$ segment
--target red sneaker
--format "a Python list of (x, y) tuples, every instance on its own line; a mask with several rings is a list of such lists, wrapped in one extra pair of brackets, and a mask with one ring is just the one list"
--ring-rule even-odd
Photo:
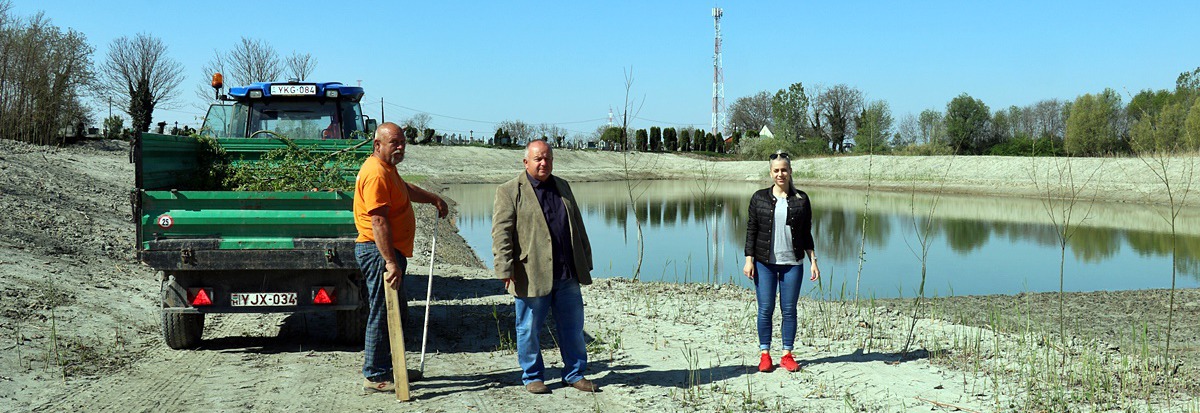
[(790, 372), (794, 372), (799, 370), (799, 366), (793, 357), (791, 353), (785, 355), (781, 358), (780, 365), (781, 367)]
[(760, 362), (758, 368), (760, 372), (770, 372), (774, 370), (774, 365), (772, 360), (769, 354), (763, 353), (761, 355)]

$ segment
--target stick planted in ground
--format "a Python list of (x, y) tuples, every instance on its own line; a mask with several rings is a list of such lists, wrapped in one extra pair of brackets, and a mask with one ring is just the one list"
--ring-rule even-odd
[(873, 148), (868, 154), (867, 189), (864, 204), (864, 211), (862, 215), (862, 224), (860, 242), (860, 250), (858, 256), (858, 267), (855, 288), (855, 307), (858, 308), (861, 278), (864, 262), (865, 264), (865, 242), (867, 235), (867, 226), (869, 221), (868, 217), (870, 212), (870, 198), (872, 186), (873, 158)]
[(705, 225), (706, 255), (706, 275), (708, 283), (713, 284), (717, 283), (717, 262), (714, 256), (713, 246), (714, 240), (712, 234), (715, 225), (711, 224), (708, 216), (715, 211), (716, 204), (714, 193), (716, 188), (716, 177), (715, 166), (711, 163), (706, 161), (699, 166), (699, 179), (695, 189), (699, 196), (700, 216)]
[(1163, 356), (1165, 369), (1172, 369), (1169, 362), (1177, 282), (1178, 264), (1178, 216), (1186, 205), (1195, 180), (1195, 168), (1196, 158), (1192, 156), (1177, 157), (1174, 152), (1183, 152), (1177, 143), (1170, 146), (1163, 144), (1157, 147), (1145, 148), (1137, 152), (1137, 156), (1163, 186), (1167, 194), (1169, 210), (1159, 216), (1169, 225), (1171, 241), (1171, 283), (1165, 346)]
[[(632, 279), (636, 280), (640, 279), (640, 273), (643, 262), (644, 248), (644, 240), (642, 226), (642, 217), (638, 214), (637, 204), (646, 190), (643, 179), (634, 172), (630, 160), (630, 155), (635, 146), (628, 143), (628, 121), (630, 116), (636, 117), (640, 110), (640, 106), (633, 110), (629, 95), (633, 82), (633, 71), (631, 67), (625, 74), (625, 101), (621, 116), (621, 138), (626, 147), (622, 152), (622, 171), (630, 208), (634, 214), (637, 233), (637, 260), (633, 272)], [(643, 170), (652, 170), (652, 166)]]
[(1083, 180), (1077, 179), (1075, 172), (1075, 166), (1071, 158), (1055, 157), (1047, 161), (1049, 167), (1042, 171), (1036, 158), (1031, 158), (1030, 177), (1042, 198), (1042, 204), (1058, 238), (1060, 251), (1058, 306), (1059, 330), (1062, 347), (1062, 367), (1066, 369), (1067, 349), (1067, 335), (1065, 329), (1064, 300), (1065, 270), (1065, 251), (1068, 244), (1078, 230), (1078, 225), (1087, 220), (1091, 214), (1096, 195), (1093, 190), (1091, 198), (1087, 200), (1087, 207), (1082, 216), (1078, 215), (1076, 208), (1100, 169), (1100, 163), (1089, 172), (1083, 171)]
[(954, 161), (954, 156), (949, 156), (946, 168), (936, 189), (934, 198), (929, 207), (927, 214), (923, 221), (919, 218), (916, 209), (916, 190), (915, 183), (911, 193), (910, 203), (911, 213), (913, 217), (914, 229), (920, 251), (913, 250), (911, 244), (909, 247), (921, 264), (919, 289), (914, 299), (911, 322), (906, 336), (905, 343), (900, 354), (900, 359), (903, 360), (908, 356), (908, 352), (914, 339), (914, 332), (921, 303), (924, 297), (927, 275), (928, 255), (933, 235), (933, 225), (938, 204), (944, 191), (946, 181)]

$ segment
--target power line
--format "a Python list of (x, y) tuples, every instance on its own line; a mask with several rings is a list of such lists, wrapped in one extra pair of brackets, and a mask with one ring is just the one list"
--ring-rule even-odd
[(439, 114), (434, 113), (393, 103), (389, 102), (385, 102), (385, 105), (393, 106), (415, 112), (428, 114), (432, 116), (436, 116), (446, 118), (470, 122), (489, 124), (494, 124), (500, 122), (470, 119), (452, 116)]
[[(451, 119), (486, 124), (498, 124), (504, 121), (489, 121), (465, 118), (441, 114), (431, 112), (385, 101), (385, 105), (392, 106), (418, 113), (425, 113), (434, 116)], [(604, 121), (606, 117), (587, 119), (583, 120), (560, 122), (539, 122), (538, 124), (562, 125), (575, 124)], [(579, 131), (563, 128), (569, 132), (584, 133)], [(530, 123), (531, 126), (535, 124)]]
[(691, 127), (695, 125), (695, 123), (682, 123), (662, 121), (638, 116), (633, 116), (634, 119), (637, 119), (656, 123), (661, 124), (673, 125), (678, 126), (687, 126)]
[(551, 122), (551, 124), (557, 124), (555, 125), (564, 124), (574, 124), (592, 122), (603, 121), (607, 119), (606, 117), (602, 117), (598, 118), (584, 120), (565, 122)]

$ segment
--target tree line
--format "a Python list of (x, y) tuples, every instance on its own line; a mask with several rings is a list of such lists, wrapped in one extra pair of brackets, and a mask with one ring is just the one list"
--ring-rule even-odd
[[(27, 18), (13, 15), (11, 0), (0, 0), (0, 138), (40, 144), (58, 144), (63, 136), (82, 136), (86, 125), (93, 124), (92, 110), (84, 101), (90, 97), (93, 103), (107, 104), (130, 116), (131, 126), (125, 129), (121, 116), (108, 116), (103, 122), (106, 138), (149, 131), (155, 109), (172, 109), (178, 104), (179, 89), (184, 79), (182, 64), (170, 56), (168, 48), (161, 39), (146, 33), (120, 37), (110, 42), (106, 55), (93, 63), (94, 48), (83, 33), (57, 27), (41, 12)], [(205, 72), (197, 94), (210, 101), (216, 96), (209, 79), (216, 72), (222, 72), (236, 84), (278, 80), (284, 74), (303, 81), (315, 68), (317, 62), (310, 54), (294, 52), (283, 59), (266, 41), (244, 38), (226, 53), (215, 49), (213, 58), (202, 68)]]
[(767, 126), (776, 138), (770, 142), (749, 141), (737, 148), (744, 154), (762, 152), (769, 147), (784, 147), (796, 153), (816, 154), (841, 153), (851, 150), (862, 153), (1007, 155), (1014, 156), (1098, 156), (1130, 154), (1147, 151), (1196, 152), (1200, 147), (1200, 68), (1178, 75), (1175, 90), (1142, 90), (1124, 104), (1121, 95), (1111, 88), (1094, 94), (1084, 94), (1072, 100), (1047, 99), (1026, 105), (993, 110), (980, 100), (964, 93), (949, 101), (944, 110), (927, 109), (918, 114), (906, 114), (897, 121), (885, 100), (866, 101), (862, 91), (844, 84), (806, 89), (802, 83), (795, 83), (774, 93), (764, 91), (737, 99), (730, 109), (728, 127), (735, 131), (755, 131)]
[(78, 132), (92, 120), (82, 98), (94, 79), (91, 57), (93, 50), (82, 33), (72, 30), (63, 30), (51, 24), (49, 19), (40, 13), (30, 17), (18, 17), (11, 14), (12, 4), (10, 0), (0, 0), (0, 138), (40, 144), (54, 144), (63, 127)]
[[(886, 154), (935, 155), (944, 154), (1020, 156), (1101, 156), (1133, 154), (1140, 152), (1196, 152), (1200, 146), (1200, 68), (1178, 75), (1175, 90), (1144, 90), (1131, 97), (1125, 105), (1121, 95), (1111, 88), (1079, 96), (1072, 100), (1046, 99), (1026, 105), (993, 110), (986, 103), (965, 93), (951, 99), (943, 110), (930, 109), (896, 118), (886, 100), (866, 100), (863, 91), (845, 84), (809, 87), (797, 82), (775, 92), (763, 91), (737, 99), (731, 107), (726, 128), (730, 138), (691, 127), (622, 130), (620, 126), (600, 126), (588, 137), (576, 136), (575, 140), (590, 139), (602, 149), (642, 151), (736, 153), (755, 160), (779, 149), (795, 154), (819, 155), (848, 152)], [(565, 134), (545, 133), (546, 127), (532, 127), (518, 120), (500, 123), (493, 141), (519, 145), (531, 139), (542, 139), (562, 144)], [(773, 134), (769, 137), (758, 136), (765, 126)]]
[[(725, 131), (714, 134), (692, 127), (626, 130), (620, 127), (599, 126), (590, 138), (601, 147), (614, 150), (736, 152), (753, 158), (780, 148), (799, 154), (859, 153), (1100, 156), (1135, 153), (1141, 151), (1198, 151), (1200, 142), (1200, 70), (1180, 73), (1174, 90), (1144, 90), (1131, 97), (1127, 105), (1114, 89), (1081, 95), (1072, 100), (1047, 99), (1024, 106), (992, 110), (984, 102), (965, 93), (953, 98), (943, 110), (929, 109), (895, 119), (886, 100), (868, 101), (862, 91), (847, 84), (806, 86), (798, 82), (776, 91), (764, 91), (737, 99), (731, 107)], [(93, 119), (84, 99), (113, 104), (132, 119), (127, 130), (119, 116), (109, 116), (102, 123), (108, 136), (149, 131), (155, 109), (170, 109), (178, 103), (179, 88), (184, 78), (182, 65), (171, 57), (163, 40), (145, 33), (116, 38), (101, 61), (93, 63), (94, 50), (83, 33), (55, 26), (42, 12), (30, 17), (13, 16), (11, 0), (0, 0), (0, 138), (52, 145), (65, 135), (80, 136)], [(318, 63), (309, 53), (295, 52), (284, 58), (267, 42), (244, 37), (228, 51), (215, 50), (195, 91), (202, 100), (212, 100), (225, 89), (214, 89), (208, 79), (215, 71), (225, 74), (233, 85), (278, 80), (283, 76), (305, 81)], [(522, 144), (530, 139), (544, 139), (563, 146), (568, 131), (552, 124), (530, 125), (517, 119), (500, 123), (492, 139), (494, 143)], [(421, 141), (430, 141), (436, 135), (424, 113), (405, 123)], [(773, 132), (772, 139), (755, 139), (764, 126)]]

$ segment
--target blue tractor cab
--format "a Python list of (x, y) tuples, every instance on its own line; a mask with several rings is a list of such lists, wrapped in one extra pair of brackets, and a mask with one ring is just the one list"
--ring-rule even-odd
[[(217, 97), (221, 102), (211, 105), (203, 123), (200, 134), (218, 138), (236, 138), (267, 137), (262, 131), (268, 131), (294, 139), (362, 139), (370, 136), (374, 129), (374, 121), (363, 115), (359, 102), (365, 93), (361, 87), (348, 86), (338, 82), (258, 82), (245, 86), (231, 87), (228, 94)], [(219, 88), (218, 80), (214, 76), (214, 88)]]

